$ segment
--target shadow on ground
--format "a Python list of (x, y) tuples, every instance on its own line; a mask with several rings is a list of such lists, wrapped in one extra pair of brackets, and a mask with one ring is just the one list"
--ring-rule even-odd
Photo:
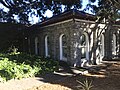
[[(99, 66), (95, 67), (95, 66), (88, 69), (87, 70), (91, 73), (86, 74), (88, 73), (83, 74), (85, 73), (80, 74), (82, 73), (75, 73), (74, 70), (77, 70), (68, 66), (70, 65), (62, 65), (60, 70), (56, 72), (47, 74), (43, 76), (38, 76), (43, 78), (42, 81), (46, 83), (55, 84), (59, 84), (59, 85), (67, 87), (73, 90), (82, 90), (77, 88), (77, 86), (81, 86), (80, 85), (77, 81), (78, 79), (80, 82), (84, 82), (86, 79), (87, 77), (88, 81), (92, 81), (93, 88), (90, 90), (120, 90), (120, 65), (114, 64), (105, 64), (107, 65)], [(38, 86), (36, 90), (39, 90), (39, 88)]]

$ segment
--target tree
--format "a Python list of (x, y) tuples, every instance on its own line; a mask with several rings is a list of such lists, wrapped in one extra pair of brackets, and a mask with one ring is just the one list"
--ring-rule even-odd
[[(110, 29), (114, 23), (115, 23), (117, 19), (120, 19), (120, 11), (119, 13), (120, 9), (120, 1), (118, 0), (98, 0), (98, 7), (94, 5), (88, 4), (88, 7), (91, 7), (94, 11), (96, 14), (97, 19), (96, 19), (95, 23), (96, 23), (95, 27), (93, 29), (94, 33), (93, 31), (94, 38), (93, 45), (91, 53), (93, 56), (93, 63), (96, 64), (96, 52), (98, 45), (100, 36), (101, 36), (103, 30), (109, 30), (109, 32), (111, 32)], [(101, 34), (100, 32), (98, 36), (96, 33), (98, 32), (97, 29), (99, 24), (103, 22), (104, 20), (105, 27), (101, 30)], [(90, 0), (90, 2), (95, 2), (95, 0)]]
[(3, 11), (3, 9), (0, 9), (0, 21), (2, 21), (6, 18), (2, 17), (6, 15), (6, 12)]
[[(8, 22), (12, 22), (14, 19), (15, 21), (14, 16), (14, 15), (18, 15), (18, 20), (15, 20), (23, 24), (29, 24), (28, 15), (28, 14), (30, 11), (30, 7), (28, 6), (29, 4), (28, 3), (23, 1), (24, 0), (1, 0), (0, 3), (2, 3), (5, 7), (9, 9), (8, 13), (7, 11), (6, 14), (7, 12), (6, 20)], [(8, 21), (7, 19), (8, 17), (9, 19)]]
[[(49, 9), (50, 10), (53, 12), (53, 15), (56, 15), (61, 13), (62, 11), (62, 5), (66, 6), (65, 7), (64, 10), (69, 10), (73, 7), (77, 9), (80, 9), (82, 5), (81, 2), (82, 4), (82, 0), (73, 0), (75, 1), (71, 0), (1, 0), (0, 3), (4, 5), (5, 7), (9, 9), (9, 11), (5, 13), (7, 14), (6, 18), (6, 21), (11, 22), (13, 22), (14, 18), (14, 15), (17, 15), (18, 16), (17, 20), (14, 21), (16, 21), (23, 24), (28, 24), (30, 23), (29, 18), (30, 17), (33, 15), (37, 16), (38, 17), (42, 20), (46, 19), (46, 17), (44, 17), (44, 15), (45, 11)], [(11, 20), (7, 20), (8, 17)]]

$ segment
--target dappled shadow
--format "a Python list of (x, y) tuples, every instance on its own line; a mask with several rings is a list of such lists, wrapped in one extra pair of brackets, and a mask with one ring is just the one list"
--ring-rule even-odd
[[(69, 75), (65, 75), (64, 73), (64, 75), (52, 73), (50, 73), (43, 76), (39, 76), (43, 78), (42, 81), (46, 83), (55, 84), (59, 84), (59, 85), (67, 87), (71, 89), (75, 89), (76, 90), (77, 83), (75, 77), (77, 76)], [(61, 73), (62, 73), (62, 72), (61, 71)], [(40, 81), (41, 81), (41, 80), (40, 79)]]
[[(77, 80), (81, 82), (84, 82), (86, 79), (86, 77), (89, 82), (92, 81), (93, 88), (91, 89), (94, 90), (120, 90), (120, 74), (115, 75), (110, 73), (109, 72), (109, 76), (108, 74), (104, 74), (103, 73), (104, 77), (100, 77), (100, 74), (99, 73), (95, 73), (91, 71), (90, 73), (86, 74), (76, 74), (73, 72), (72, 71), (73, 71), (72, 68), (69, 67), (70, 70), (71, 68), (70, 72), (71, 71), (71, 74), (68, 69), (68, 71), (67, 73), (67, 69), (62, 71), (57, 71), (57, 74), (56, 72), (52, 73), (49, 73), (45, 75), (42, 75), (38, 76), (44, 79), (40, 80), (42, 79), (39, 80), (42, 81), (46, 83), (49, 83), (55, 85), (57, 84), (63, 86), (67, 87), (73, 90), (77, 90), (78, 88), (76, 87), (81, 85), (77, 82)], [(96, 72), (105, 69), (105, 70), (109, 70), (109, 71), (113, 69), (115, 65), (113, 67), (112, 65), (114, 64), (108, 64), (105, 66), (97, 67), (95, 68), (95, 65), (93, 68), (97, 70), (96, 71)], [(118, 70), (119, 72), (119, 67)], [(41, 86), (37, 87), (38, 88)]]
[[(43, 78), (42, 81), (46, 83), (54, 84), (58, 84), (62, 86), (68, 87), (69, 88), (77, 90), (76, 89), (77, 83), (75, 78), (73, 78), (77, 76), (75, 75), (81, 75), (79, 73), (75, 73), (73, 69), (76, 69), (71, 67), (66, 63), (64, 62), (60, 62), (60, 66), (61, 65), (58, 71), (54, 72), (55, 73), (50, 73), (43, 75), (39, 75), (39, 77)], [(74, 81), (74, 85), (73, 83)], [(41, 79), (40, 80), (41, 82)]]

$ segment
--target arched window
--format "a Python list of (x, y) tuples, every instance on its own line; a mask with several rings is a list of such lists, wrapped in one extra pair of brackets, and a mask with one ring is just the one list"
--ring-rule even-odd
[(112, 54), (115, 55), (116, 55), (116, 36), (117, 35), (113, 34), (112, 43)]
[(39, 51), (39, 44), (38, 37), (35, 37), (35, 54), (38, 55)]
[(89, 38), (87, 33), (84, 33), (81, 37), (80, 41), (81, 39), (80, 43), (81, 41), (81, 59), (86, 58), (84, 59), (89, 60)]
[(59, 38), (60, 50), (60, 60), (66, 61), (67, 59), (67, 48), (66, 37), (63, 33), (62, 36), (61, 34)]
[(46, 57), (50, 57), (50, 53), (48, 52), (50, 52), (49, 48), (50, 50), (50, 41), (48, 36), (45, 36), (45, 55)]
[(104, 48), (104, 35), (102, 34), (100, 38), (100, 51), (99, 49), (100, 53), (100, 58), (103, 59), (105, 51)]

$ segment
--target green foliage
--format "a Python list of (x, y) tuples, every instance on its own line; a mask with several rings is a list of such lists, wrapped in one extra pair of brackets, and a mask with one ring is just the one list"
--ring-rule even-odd
[(35, 67), (39, 67), (41, 69), (40, 73), (44, 72), (42, 73), (46, 72), (50, 72), (55, 70), (58, 69), (58, 62), (49, 58), (41, 58), (40, 56), (32, 55), (24, 53), (16, 53), (14, 54), (13, 52), (12, 54), (8, 54), (6, 57), (10, 58), (9, 59), (13, 61), (13, 60), (18, 63), (20, 64), (24, 62), (24, 64), (31, 65), (29, 66)]
[[(34, 18), (31, 16), (36, 16), (40, 18), (42, 20), (46, 19), (46, 17), (44, 15), (45, 13), (48, 9), (52, 11), (54, 15), (58, 15), (58, 14), (62, 13), (62, 9), (64, 8), (64, 10), (70, 10), (71, 8), (80, 9), (82, 6), (82, 0), (0, 0), (0, 3), (4, 6), (10, 10), (7, 12), (6, 12), (2, 10), (1, 9), (0, 15), (1, 13), (0, 18), (3, 18), (1, 19), (6, 20), (8, 22), (12, 22), (26, 24), (30, 24), (29, 18)], [(17, 15), (18, 18), (16, 19), (15, 20), (14, 15)], [(66, 7), (62, 7), (63, 4)]]
[(0, 54), (0, 82), (2, 82), (12, 79), (18, 79), (30, 77), (40, 74), (44, 74), (50, 72), (52, 72), (58, 69), (58, 62), (48, 58), (42, 58), (38, 56), (26, 54), (24, 53), (12, 53), (8, 54)]
[(78, 86), (79, 90), (81, 88), (84, 90), (91, 90), (92, 86), (93, 88), (92, 81), (90, 83), (87, 78), (85, 81), (81, 82), (77, 80), (77, 82), (81, 85)]
[(6, 81), (12, 79), (19, 79), (28, 77), (33, 76), (35, 76), (33, 75), (37, 72), (33, 69), (35, 68), (30, 67), (32, 66), (26, 65), (23, 63), (19, 65), (16, 63), (12, 61), (8, 61), (10, 60), (7, 58), (3, 58), (2, 60), (1, 58), (0, 65), (0, 73), (1, 81), (0, 79), (1, 83), (2, 81)]
[[(47, 17), (44, 16), (45, 13), (48, 9), (52, 11), (53, 13), (53, 15), (57, 15), (63, 12), (64, 11), (72, 9), (70, 8), (78, 9), (78, 10), (82, 7), (83, 1), (84, 0), (0, 0), (0, 2), (2, 5), (8, 9), (9, 9), (6, 13), (5, 10), (1, 9), (0, 10), (0, 19), (4, 21), (15, 23), (30, 24), (30, 22), (29, 18), (33, 18), (33, 16), (35, 16), (40, 17), (38, 18), (42, 20), (41, 21), (46, 19)], [(120, 0), (88, 0), (89, 2), (86, 7), (85, 10), (92, 10), (88, 7), (90, 7), (94, 10), (91, 11), (95, 13), (98, 15), (102, 16), (106, 18), (113, 17), (115, 12), (119, 13), (118, 12), (120, 7)], [(98, 2), (98, 5), (93, 4), (94, 2)], [(14, 17), (15, 14), (18, 18), (16, 20)], [(64, 4), (64, 8), (63, 6)]]

